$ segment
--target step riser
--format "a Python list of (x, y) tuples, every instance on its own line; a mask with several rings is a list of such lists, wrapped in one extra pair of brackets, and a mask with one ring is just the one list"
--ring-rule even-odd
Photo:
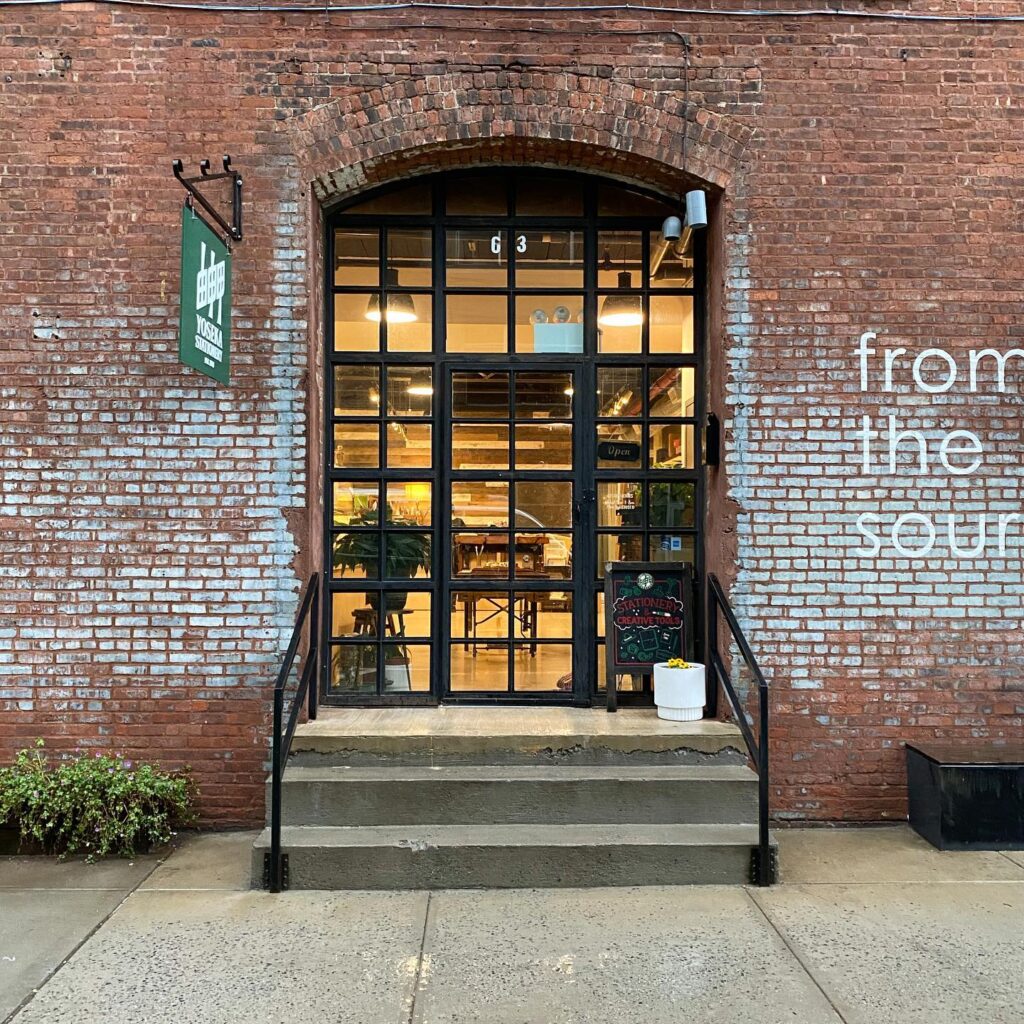
[[(741, 824), (757, 820), (757, 781), (713, 781), (684, 783), (658, 780), (482, 781), (435, 780), (391, 782), (387, 781), (291, 782), (286, 777), (282, 802), (284, 825), (349, 826), (441, 824), (619, 824), (623, 823), (654, 824), (688, 823)], [(266, 807), (271, 807), (269, 786)]]
[[(289, 857), (289, 889), (388, 889), (523, 888), (709, 884), (744, 884), (750, 881), (750, 849), (743, 846), (621, 846), (569, 849), (563, 846), (518, 848), (465, 846), (455, 849), (393, 847), (284, 849)], [(253, 885), (262, 885), (263, 855), (258, 849), (253, 856)]]
[(400, 747), (387, 752), (353, 749), (293, 749), (288, 763), (303, 767), (414, 767), (492, 765), (528, 766), (659, 766), (743, 765), (749, 763), (745, 751), (728, 746), (718, 750), (705, 751), (686, 747), (662, 750), (636, 749), (578, 745), (561, 748), (546, 746), (531, 748), (502, 747), (483, 751), (477, 746), (470, 746), (463, 750), (451, 745), (426, 750), (421, 743), (408, 749)]

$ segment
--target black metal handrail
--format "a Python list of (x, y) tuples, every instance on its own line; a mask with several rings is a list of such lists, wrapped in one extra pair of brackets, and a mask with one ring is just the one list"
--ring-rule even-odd
[[(281, 853), (281, 810), (283, 773), (304, 698), (308, 697), (308, 718), (313, 721), (317, 715), (317, 696), (319, 653), (319, 635), (320, 573), (314, 573), (309, 579), (301, 602), (292, 635), (274, 688), (272, 749), (271, 804), (271, 845), (264, 871), (265, 881), (270, 891), (276, 893), (286, 886), (285, 863)], [(299, 649), (304, 623), (308, 623), (307, 651), (297, 687), (285, 722), (285, 689)]]
[[(717, 711), (717, 684), (721, 684), (758, 775), (759, 796), (758, 821), (758, 845), (754, 855), (753, 880), (759, 886), (770, 886), (776, 879), (777, 872), (774, 852), (769, 840), (769, 688), (717, 577), (710, 572), (707, 577), (707, 643), (708, 659), (712, 674), (708, 698), (709, 711), (713, 714)], [(759, 730), (755, 737), (723, 661), (718, 641), (718, 615), (721, 611), (741, 657), (757, 683)]]

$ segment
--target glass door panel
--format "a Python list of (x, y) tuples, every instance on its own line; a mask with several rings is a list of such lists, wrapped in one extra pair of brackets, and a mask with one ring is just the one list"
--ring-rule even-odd
[(573, 642), (580, 631), (576, 623), (578, 575), (574, 565), (577, 473), (575, 451), (581, 435), (574, 422), (575, 368), (547, 367), (542, 370), (512, 369), (495, 372), (454, 368), (449, 371), (450, 526), (448, 540), (451, 553), (448, 584), (448, 690), (451, 695), (519, 699), (526, 695), (571, 699), (573, 686)]

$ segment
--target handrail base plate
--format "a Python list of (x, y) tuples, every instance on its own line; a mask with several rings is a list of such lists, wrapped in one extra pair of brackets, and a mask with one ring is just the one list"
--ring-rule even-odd
[[(268, 851), (264, 853), (263, 866), (262, 885), (263, 889), (268, 891), (271, 889), (272, 877), (272, 854)], [(280, 854), (281, 866), (281, 882), (280, 891), (286, 891), (289, 887), (290, 878), (289, 871), (289, 858), (288, 854)]]
[(776, 845), (770, 845), (767, 852), (767, 878), (761, 867), (762, 861), (760, 847), (751, 847), (750, 876), (751, 884), (759, 886), (769, 886), (775, 884), (778, 880), (778, 851)]

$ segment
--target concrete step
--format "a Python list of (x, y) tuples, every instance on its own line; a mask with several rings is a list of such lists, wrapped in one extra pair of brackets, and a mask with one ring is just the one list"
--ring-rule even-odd
[[(757, 776), (744, 765), (701, 765), (559, 766), (537, 765), (451, 765), (440, 767), (309, 767), (289, 765), (283, 778), (283, 824), (301, 826), (349, 826), (447, 824), (658, 824), (691, 823), (745, 824), (757, 820)], [(268, 783), (267, 806), (271, 803)]]
[[(288, 887), (292, 889), (414, 889), (567, 887), (702, 884), (741, 884), (749, 881), (751, 852), (757, 841), (757, 827), (750, 825), (665, 824), (653, 825), (504, 825), (435, 825), (355, 827), (289, 827), (282, 829), (282, 847), (288, 858)], [(254, 887), (262, 885), (264, 853), (270, 849), (269, 828), (255, 842), (252, 865)]]
[(682, 723), (659, 720), (653, 709), (623, 709), (612, 715), (601, 709), (443, 706), (438, 708), (322, 709), (317, 720), (298, 725), (291, 745), (292, 763), (304, 766), (414, 765), (425, 766), (466, 764), (539, 765), (746, 764), (746, 753), (740, 730), (732, 723), (710, 720)]

